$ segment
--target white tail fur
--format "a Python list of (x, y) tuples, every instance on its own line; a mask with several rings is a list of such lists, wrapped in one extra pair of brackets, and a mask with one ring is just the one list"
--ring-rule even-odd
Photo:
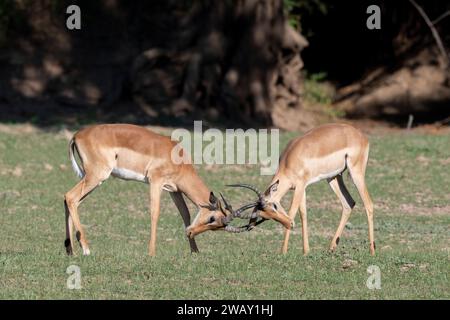
[(74, 171), (77, 175), (79, 178), (83, 178), (85, 174), (83, 170), (78, 164), (75, 158), (74, 152), (75, 150), (75, 142), (73, 138), (71, 139), (69, 146), (69, 156), (71, 161), (72, 167)]

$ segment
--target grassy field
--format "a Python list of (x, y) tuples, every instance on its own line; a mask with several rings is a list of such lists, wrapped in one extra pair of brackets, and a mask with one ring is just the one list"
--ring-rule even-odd
[[(340, 219), (340, 204), (325, 182), (309, 186), (307, 193), (311, 254), (305, 258), (302, 254), (299, 216), (287, 255), (278, 254), (283, 236), (281, 226), (268, 221), (255, 231), (243, 234), (227, 234), (223, 232), (210, 232), (200, 235), (197, 240), (201, 253), (191, 256), (181, 219), (168, 194), (164, 194), (161, 217), (158, 227), (157, 256), (153, 258), (146, 256), (149, 236), (148, 187), (143, 184), (110, 179), (87, 198), (80, 208), (81, 220), (86, 227), (92, 254), (87, 257), (80, 256), (80, 248), (76, 247), (77, 256), (67, 258), (63, 245), (65, 239), (63, 196), (77, 181), (67, 158), (67, 136), (62, 131), (29, 133), (4, 130), (0, 134), (0, 299), (7, 299), (216, 299), (389, 299), (450, 298), (450, 184), (450, 135), (425, 135), (417, 133), (370, 136), (371, 154), (367, 175), (368, 186), (375, 204), (375, 234), (378, 252), (374, 258), (368, 254), (367, 221), (359, 196), (351, 183), (347, 184), (357, 203), (335, 254), (328, 253), (327, 248)], [(224, 188), (226, 183), (249, 182), (263, 189), (271, 177), (259, 175), (259, 167), (216, 166), (199, 168), (200, 174), (214, 191), (225, 191), (235, 207), (254, 196), (246, 191)], [(68, 290), (66, 268), (71, 265), (79, 265), (82, 275), (82, 290)], [(377, 265), (381, 271), (381, 290), (369, 290), (366, 285), (369, 265)], [(294, 134), (282, 134), (282, 147)], [(289, 208), (291, 193), (283, 202)]]

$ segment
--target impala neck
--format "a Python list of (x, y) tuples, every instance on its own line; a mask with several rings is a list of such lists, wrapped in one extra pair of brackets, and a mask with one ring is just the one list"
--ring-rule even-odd
[(195, 171), (196, 170), (192, 170), (189, 174), (183, 175), (182, 179), (178, 182), (178, 186), (179, 190), (185, 194), (188, 198), (198, 206), (201, 205), (208, 205), (209, 201), (210, 190), (204, 183)]
[(279, 180), (279, 184), (276, 192), (272, 194), (272, 199), (276, 201), (280, 201), (283, 196), (292, 188), (292, 184), (288, 178), (284, 175), (278, 172), (277, 172), (272, 179), (271, 183), (269, 184), (271, 185), (277, 181), (278, 180)]

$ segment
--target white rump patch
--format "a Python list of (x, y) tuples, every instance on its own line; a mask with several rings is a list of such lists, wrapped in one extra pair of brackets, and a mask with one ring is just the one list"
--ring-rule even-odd
[(148, 183), (148, 181), (147, 177), (142, 174), (136, 172), (128, 169), (120, 168), (114, 168), (111, 173), (114, 177), (120, 178), (120, 179), (137, 181), (141, 182)]

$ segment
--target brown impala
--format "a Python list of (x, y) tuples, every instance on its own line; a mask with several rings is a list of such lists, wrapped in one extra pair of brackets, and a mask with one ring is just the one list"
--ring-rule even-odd
[[(300, 207), (302, 226), (303, 248), (304, 255), (309, 252), (306, 204), (306, 196), (305, 191), (308, 185), (326, 179), (332, 189), (339, 199), (342, 205), (342, 213), (340, 222), (336, 232), (331, 242), (330, 249), (334, 251), (355, 203), (344, 184), (342, 177), (343, 172), (348, 169), (352, 179), (355, 184), (364, 204), (368, 219), (368, 228), (370, 248), (370, 254), (375, 255), (375, 247), (373, 227), (373, 204), (368, 192), (365, 181), (365, 174), (369, 152), (369, 142), (362, 132), (349, 125), (343, 124), (327, 124), (309, 131), (303, 136), (293, 139), (288, 145), (281, 156), (278, 169), (266, 191), (262, 194), (255, 188), (246, 184), (232, 185), (248, 188), (256, 192), (259, 197), (255, 203), (246, 205), (245, 208), (255, 207), (249, 228), (269, 218), (281, 221), (286, 217), (286, 213), (280, 203), (281, 198), (291, 189), (295, 190), (288, 216), (292, 221)], [(287, 252), (290, 231), (287, 227), (282, 248), (283, 253)], [(262, 217), (260, 221), (256, 221), (257, 217)]]
[[(90, 253), (85, 233), (79, 219), (77, 209), (82, 200), (99, 185), (111, 176), (127, 180), (134, 180), (150, 184), (150, 193), (151, 233), (149, 245), (149, 255), (154, 256), (156, 252), (156, 234), (157, 224), (160, 212), (160, 199), (162, 190), (169, 191), (171, 196), (181, 215), (186, 227), (190, 225), (190, 215), (182, 194), (186, 196), (200, 208), (196, 221), (203, 224), (201, 231), (223, 229), (234, 233), (236, 229), (226, 224), (234, 217), (230, 211), (222, 207), (221, 203), (202, 181), (191, 164), (186, 163), (176, 164), (171, 159), (171, 151), (177, 144), (168, 137), (157, 134), (139, 126), (124, 124), (106, 124), (88, 127), (77, 132), (69, 143), (69, 155), (74, 170), (81, 179), (70, 191), (65, 194), (66, 224), (66, 239), (65, 244), (66, 250), (69, 255), (73, 253), (73, 225), (76, 229), (76, 235), (85, 256)], [(189, 238), (191, 250), (196, 253), (198, 251), (194, 238)], [(81, 166), (75, 160), (75, 150), (81, 161)], [(232, 213), (239, 216), (240, 210)]]

